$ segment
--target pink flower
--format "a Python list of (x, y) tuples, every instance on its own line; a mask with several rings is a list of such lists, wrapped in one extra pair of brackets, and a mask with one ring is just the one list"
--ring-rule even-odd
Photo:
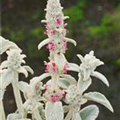
[(69, 31), (70, 30), (66, 29), (66, 33), (69, 33)]
[(46, 48), (50, 51), (54, 51), (55, 47), (54, 43), (52, 42), (50, 42)]
[(48, 63), (45, 68), (45, 72), (49, 72), (50, 67), (49, 67)]
[(44, 34), (48, 35), (48, 31), (47, 29), (44, 33)]
[(67, 97), (66, 96), (66, 92), (64, 91), (61, 92), (63, 98)]
[(67, 23), (63, 24), (63, 25), (64, 29), (67, 25)]
[(54, 95), (50, 95), (50, 99), (53, 104), (55, 101)]
[(52, 70), (55, 71), (56, 71), (56, 67), (57, 68), (55, 63), (52, 63)]
[(47, 29), (49, 29), (51, 28), (47, 25), (45, 25), (46, 30)]
[(49, 33), (53, 35), (54, 35), (56, 31), (48, 26), (49, 25), (45, 25), (46, 31), (45, 30), (44, 34), (48, 34)]
[(56, 94), (55, 97), (55, 101), (58, 102), (59, 100), (59, 95)]
[(61, 25), (61, 21), (59, 18), (57, 19), (56, 20), (57, 25)]
[(68, 42), (64, 41), (63, 44), (64, 49), (67, 50), (68, 48), (67, 43)]
[(51, 29), (50, 32), (53, 36), (54, 35), (56, 31)]
[(57, 68), (56, 63), (52, 62), (48, 63), (45, 63), (46, 67), (45, 68), (45, 72), (56, 72)]
[(66, 73), (67, 75), (68, 69), (67, 71), (68, 67), (68, 64), (66, 63), (63, 70), (65, 75)]
[(45, 85), (44, 88), (46, 92), (48, 89), (48, 85)]

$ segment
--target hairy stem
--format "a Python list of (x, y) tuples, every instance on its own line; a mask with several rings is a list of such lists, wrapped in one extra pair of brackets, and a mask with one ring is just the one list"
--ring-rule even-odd
[(12, 85), (14, 93), (16, 103), (18, 110), (20, 113), (24, 113), (23, 105), (21, 96), (20, 91), (16, 85), (16, 84), (18, 81), (18, 73), (15, 72), (14, 75), (15, 82), (12, 83)]
[(3, 101), (1, 101), (0, 104), (0, 120), (6, 120), (5, 115), (3, 103)]
[(33, 111), (34, 116), (36, 120), (42, 120), (42, 119), (39, 113), (38, 109), (37, 109)]
[(57, 90), (58, 89), (59, 81), (59, 75), (54, 75), (56, 76), (52, 76), (52, 87), (50, 87), (54, 89), (52, 90)]
[(71, 116), (72, 112), (71, 109), (67, 114), (65, 118), (65, 120), (69, 120), (73, 117)]

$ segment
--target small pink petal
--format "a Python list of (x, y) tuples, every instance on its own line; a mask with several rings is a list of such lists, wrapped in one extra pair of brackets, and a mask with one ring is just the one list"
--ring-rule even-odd
[(55, 30), (51, 30), (50, 32), (53, 36), (54, 35), (56, 31)]
[(49, 72), (50, 66), (47, 64), (45, 68), (45, 72)]
[(48, 89), (48, 85), (45, 85), (44, 88), (46, 92)]
[(57, 19), (56, 22), (59, 26), (61, 24), (61, 20), (59, 19)]
[(58, 102), (59, 100), (59, 95), (55, 95), (55, 101)]
[(69, 31), (70, 30), (66, 29), (66, 33), (69, 33)]
[(55, 101), (54, 95), (50, 95), (50, 99), (53, 104)]
[(47, 30), (43, 33), (47, 35), (48, 35), (48, 31)]
[(62, 97), (65, 98), (66, 96), (66, 92), (64, 91), (62, 91)]
[(66, 63), (63, 70), (66, 75), (68, 71), (68, 64)]
[(63, 27), (66, 27), (67, 25), (67, 23), (63, 24)]

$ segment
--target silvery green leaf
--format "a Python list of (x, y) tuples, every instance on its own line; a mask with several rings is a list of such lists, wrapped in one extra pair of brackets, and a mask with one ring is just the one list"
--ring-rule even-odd
[(1, 89), (0, 90), (0, 103), (3, 99), (4, 93), (5, 91)]
[(48, 39), (46, 39), (39, 43), (38, 48), (39, 50), (44, 46), (48, 44), (51, 40), (47, 38)]
[(34, 120), (42, 120), (40, 113), (39, 113), (38, 109), (34, 109), (36, 110), (33, 110), (33, 116), (35, 117), (32, 117), (36, 119)]
[(33, 78), (30, 80), (30, 85), (31, 83), (36, 81), (37, 82), (35, 83), (40, 82), (45, 79), (45, 78), (50, 77), (50, 73), (45, 73), (41, 75)]
[(86, 98), (88, 100), (94, 101), (99, 103), (103, 105), (107, 108), (112, 112), (114, 112), (113, 108), (110, 103), (104, 95), (98, 92), (90, 92), (85, 94), (84, 93), (84, 98)]
[(77, 44), (76, 41), (72, 39), (68, 38), (65, 37), (64, 39), (65, 41), (73, 43), (76, 47)]
[(18, 70), (18, 73), (23, 73), (27, 79), (28, 76), (28, 73), (26, 69), (25, 68), (21, 66)]
[(87, 81), (90, 77), (91, 73), (91, 70), (89, 69), (84, 69), (83, 72), (84, 75), (82, 76), (84, 76), (83, 81)]
[(54, 61), (59, 68), (59, 70), (63, 71), (61, 70), (63, 70), (65, 65), (67, 62), (66, 58), (65, 58), (64, 54), (61, 53), (59, 56), (59, 54), (55, 54), (54, 57)]
[(22, 50), (14, 43), (8, 40), (7, 40), (1, 36), (0, 37), (0, 54), (3, 54), (6, 50), (11, 49), (16, 49), (20, 51)]
[(68, 63), (68, 68), (66, 68), (70, 71), (80, 72), (78, 71), (80, 71), (80, 67), (76, 64), (72, 63)]
[(71, 18), (68, 16), (64, 16), (63, 20), (64, 19), (65, 20)]
[(12, 71), (9, 69), (4, 69), (3, 71), (2, 69), (0, 82), (0, 87), (1, 89), (5, 89), (12, 81), (14, 77), (14, 75), (13, 71)]
[(24, 66), (25, 69), (32, 74), (35, 72), (28, 66)]
[(46, 120), (63, 120), (64, 114), (62, 113), (64, 113), (63, 109), (62, 104), (61, 102), (57, 102), (53, 103), (49, 101), (49, 102), (46, 103), (45, 112)]
[(82, 61), (80, 62), (84, 63), (84, 57), (82, 55), (78, 54), (77, 57)]
[(12, 113), (7, 116), (7, 120), (21, 120), (22, 119), (22, 115), (17, 113)]
[(28, 83), (21, 81), (22, 82), (18, 82), (17, 85), (20, 90), (25, 93), (27, 93), (27, 91), (31, 92), (29, 91), (30, 89), (30, 85)]
[(67, 79), (71, 84), (77, 84), (77, 82), (74, 77), (70, 76), (72, 75), (64, 74), (59, 75), (63, 78)]
[(84, 108), (80, 111), (80, 115), (82, 119), (83, 120), (94, 120), (98, 117), (99, 111), (98, 107), (95, 105), (90, 105)]
[(80, 115), (79, 112), (73, 112), (73, 116), (72, 120), (82, 120)]
[(73, 110), (71, 109), (70, 109), (65, 118), (65, 120), (71, 120), (72, 116), (72, 114)]
[(7, 61), (3, 61), (0, 66), (2, 69), (5, 68), (9, 67), (8, 66), (8, 61), (6, 60)]
[(66, 88), (64, 89), (68, 88), (68, 87), (70, 84), (68, 80), (64, 79), (60, 79), (59, 82), (59, 86), (62, 88)]
[(23, 118), (21, 119), (15, 119), (18, 120), (32, 120), (27, 118)]
[(68, 112), (70, 109), (70, 107), (66, 105), (63, 106), (64, 113)]
[(90, 77), (87, 81), (83, 81), (81, 77), (80, 72), (79, 74), (78, 87), (81, 93), (82, 93), (86, 90), (87, 90), (89, 86), (90, 86), (92, 82), (92, 81)]
[(100, 73), (95, 71), (92, 73), (92, 77), (93, 76), (99, 79), (109, 87), (109, 83), (106, 77)]

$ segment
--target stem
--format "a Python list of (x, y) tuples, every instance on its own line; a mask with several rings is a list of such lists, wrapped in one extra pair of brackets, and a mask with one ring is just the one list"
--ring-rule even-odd
[(69, 110), (69, 111), (66, 116), (65, 119), (65, 120), (69, 120), (73, 117), (71, 116), (72, 114), (72, 110)]
[(38, 109), (37, 109), (33, 111), (34, 116), (36, 119), (37, 120), (42, 120), (42, 119), (39, 113)]
[(14, 82), (12, 84), (13, 89), (16, 103), (18, 110), (20, 113), (24, 113), (23, 105), (21, 96), (20, 91), (16, 85), (16, 84), (18, 81), (18, 73), (14, 72)]
[(6, 120), (5, 115), (3, 103), (3, 101), (1, 101), (0, 104), (0, 120)]
[(59, 85), (59, 75), (53, 75), (52, 78), (52, 87), (50, 87), (54, 90), (57, 90)]

